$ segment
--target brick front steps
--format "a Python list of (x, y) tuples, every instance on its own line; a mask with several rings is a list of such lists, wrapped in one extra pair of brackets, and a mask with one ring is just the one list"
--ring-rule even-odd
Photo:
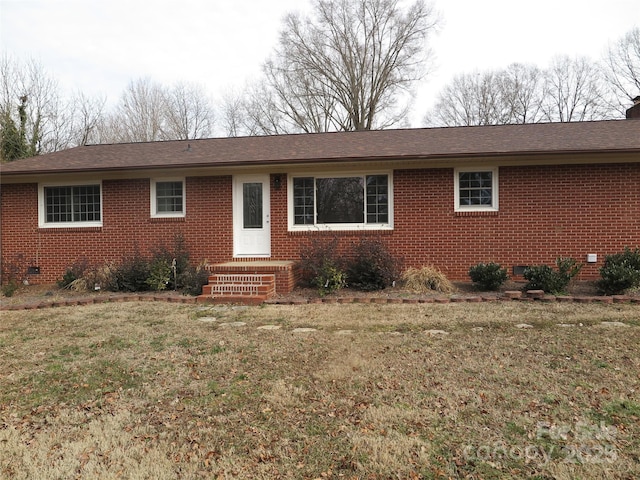
[(288, 294), (294, 289), (296, 282), (296, 272), (294, 262), (288, 261), (253, 260), (243, 260), (211, 265), (209, 269), (211, 273), (208, 284), (203, 287), (202, 293), (198, 298), (198, 302), (223, 303), (237, 303), (253, 305), (260, 304), (273, 297), (277, 294)]
[(256, 305), (262, 303), (276, 294), (275, 279), (275, 275), (271, 274), (225, 274), (217, 273), (209, 276), (209, 284), (204, 286), (202, 293), (198, 298), (198, 302), (229, 303), (238, 303)]

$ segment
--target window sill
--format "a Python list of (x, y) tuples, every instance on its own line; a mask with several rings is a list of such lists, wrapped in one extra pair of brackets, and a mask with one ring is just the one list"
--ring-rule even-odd
[(185, 216), (181, 216), (179, 217), (151, 217), (150, 219), (151, 223), (170, 223), (183, 222), (187, 221)]
[(478, 211), (470, 210), (465, 211), (455, 211), (453, 216), (460, 217), (486, 217), (499, 216), (499, 210), (476, 210)]
[(39, 227), (38, 230), (39, 233), (62, 233), (77, 232), (81, 233), (94, 232), (102, 232), (102, 226), (89, 226), (85, 227), (79, 226), (65, 226), (63, 227)]
[(309, 235), (320, 236), (351, 236), (355, 234), (365, 236), (391, 235), (393, 232), (393, 228), (365, 229), (351, 228), (353, 229), (308, 229), (290, 230), (286, 233), (290, 236), (305, 236)]

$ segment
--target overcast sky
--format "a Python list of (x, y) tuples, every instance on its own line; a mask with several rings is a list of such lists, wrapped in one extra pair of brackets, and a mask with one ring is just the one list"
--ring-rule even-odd
[[(240, 90), (245, 83), (260, 74), (260, 66), (275, 46), (282, 18), (287, 12), (308, 10), (308, 0), (0, 0), (0, 53), (7, 53), (20, 59), (34, 57), (66, 90), (78, 89), (89, 95), (103, 94), (114, 104), (130, 80), (148, 77), (167, 85), (180, 81), (200, 83), (215, 99), (234, 86)], [(544, 68), (555, 55), (585, 55), (595, 60), (599, 59), (609, 44), (640, 24), (640, 0), (435, 0), (435, 5), (443, 20), (439, 34), (432, 38), (431, 46), (436, 55), (435, 69), (417, 88), (417, 98), (412, 116), (412, 126), (420, 126), (420, 120), (442, 87), (456, 74), (480, 70), (503, 68), (514, 62), (531, 63)]]

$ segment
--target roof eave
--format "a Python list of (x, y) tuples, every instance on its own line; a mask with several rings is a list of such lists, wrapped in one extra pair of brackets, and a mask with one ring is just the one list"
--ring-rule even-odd
[[(432, 163), (439, 168), (443, 167), (442, 163), (446, 162), (453, 166), (457, 163), (479, 160), (512, 158), (512, 159), (528, 157), (537, 161), (541, 158), (586, 157), (595, 157), (611, 155), (627, 155), (640, 154), (640, 149), (608, 149), (587, 151), (581, 150), (548, 151), (492, 152), (485, 152), (417, 155), (408, 155), (326, 158), (267, 160), (216, 162), (203, 162), (183, 164), (165, 164), (143, 165), (131, 167), (124, 166), (85, 168), (51, 169), (32, 171), (0, 171), (0, 183), (15, 183), (4, 180), (14, 180), (18, 178), (30, 178), (36, 176), (52, 176), (106, 173), (139, 172), (165, 170), (225, 170), (244, 169), (252, 167), (270, 167), (299, 166), (341, 164), (374, 163), (392, 163), (396, 164), (423, 162)], [(636, 158), (627, 161), (638, 162), (640, 159)]]

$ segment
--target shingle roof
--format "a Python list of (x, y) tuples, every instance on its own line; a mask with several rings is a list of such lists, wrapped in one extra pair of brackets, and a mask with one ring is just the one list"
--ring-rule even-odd
[(294, 164), (320, 162), (370, 160), (466, 158), (480, 156), (526, 155), (576, 153), (640, 152), (640, 120), (616, 120), (610, 121), (467, 127), (370, 131), (247, 137), (83, 146), (13, 162), (0, 166), (0, 173), (4, 176), (21, 174), (78, 172), (159, 168), (213, 167), (272, 164)]

